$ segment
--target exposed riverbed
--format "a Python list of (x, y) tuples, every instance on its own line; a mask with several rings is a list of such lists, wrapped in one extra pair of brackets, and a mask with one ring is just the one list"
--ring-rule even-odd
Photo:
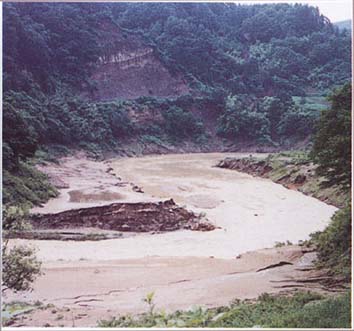
[[(137, 158), (124, 158), (101, 162), (94, 162), (81, 157), (71, 157), (62, 160), (60, 165), (49, 167), (46, 171), (54, 176), (59, 176), (65, 184), (60, 196), (50, 201), (42, 207), (34, 209), (35, 212), (48, 213), (118, 202), (157, 201), (173, 198), (176, 203), (196, 213), (204, 213), (207, 219), (220, 228), (210, 232), (199, 232), (183, 230), (157, 234), (145, 234), (119, 239), (80, 242), (44, 240), (13, 240), (11, 244), (24, 243), (36, 246), (38, 257), (42, 260), (45, 273), (35, 284), (35, 290), (27, 295), (12, 294), (6, 299), (39, 300), (45, 303), (68, 305), (73, 309), (97, 309), (96, 313), (90, 313), (96, 320), (113, 310), (115, 314), (122, 312), (142, 312), (141, 297), (152, 290), (157, 292), (156, 300), (160, 308), (166, 306), (172, 309), (187, 308), (194, 304), (212, 306), (226, 304), (234, 297), (252, 298), (264, 292), (276, 291), (271, 281), (282, 277), (278, 274), (261, 275), (257, 270), (275, 261), (289, 260), (296, 266), (303, 255), (299, 249), (281, 251), (272, 249), (264, 253), (249, 254), (247, 259), (236, 259), (240, 254), (272, 247), (278, 242), (296, 242), (310, 238), (308, 234), (325, 228), (336, 208), (267, 180), (228, 170), (214, 167), (225, 156), (242, 156), (242, 153), (223, 154), (191, 154), (152, 156)], [(281, 270), (294, 275), (293, 266), (287, 266)], [(81, 322), (83, 326), (93, 325), (93, 320)], [(82, 296), (86, 299), (85, 304), (76, 298)], [(34, 318), (31, 326), (40, 323)], [(112, 294), (111, 290), (117, 290), (118, 295)], [(235, 275), (246, 271), (245, 276)], [(66, 325), (70, 326), (70, 319)]]
[[(69, 191), (100, 195), (113, 196), (120, 193), (120, 202), (153, 201), (173, 198), (175, 202), (197, 213), (204, 213), (208, 219), (220, 228), (210, 232), (201, 233), (182, 231), (127, 238), (123, 240), (110, 240), (94, 242), (77, 242), (43, 241), (34, 243), (39, 249), (38, 256), (44, 260), (52, 260), (63, 259), (68, 260), (87, 259), (108, 260), (113, 259), (138, 258), (148, 256), (186, 256), (232, 258), (247, 251), (273, 247), (276, 242), (284, 242), (288, 240), (293, 243), (309, 238), (310, 233), (324, 229), (336, 208), (304, 195), (296, 191), (287, 189), (268, 180), (233, 171), (213, 167), (226, 154), (185, 154), (116, 159), (105, 164), (81, 159), (68, 159), (64, 165), (67, 175), (63, 174), (63, 178), (70, 186), (60, 197), (52, 200), (42, 208), (36, 208), (35, 212), (53, 212), (82, 207), (111, 203), (112, 199), (107, 200), (71, 201)], [(103, 171), (110, 166), (122, 182), (133, 183), (143, 189), (144, 193), (133, 192), (131, 185), (120, 187), (112, 185), (117, 180)]]

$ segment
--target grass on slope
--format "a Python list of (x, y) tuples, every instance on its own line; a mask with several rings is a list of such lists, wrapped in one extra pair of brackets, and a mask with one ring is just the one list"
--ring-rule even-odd
[(294, 295), (289, 297), (281, 296), (272, 296), (268, 294), (264, 294), (258, 298), (256, 302), (244, 301), (236, 301), (228, 307), (221, 307), (214, 309), (209, 309), (197, 308), (186, 311), (177, 311), (171, 314), (168, 314), (162, 311), (158, 312), (154, 312), (154, 304), (150, 293), (150, 300), (144, 299), (149, 305), (149, 312), (138, 316), (124, 316), (98, 322), (100, 327), (207, 327), (240, 328), (244, 327), (295, 328), (350, 328), (351, 304), (349, 292), (336, 297), (324, 297), (318, 294), (307, 292), (299, 292)]
[[(340, 208), (346, 206), (350, 198), (350, 194), (337, 185), (333, 185), (329, 187), (324, 186), (325, 178), (321, 177), (316, 174), (316, 167), (309, 158), (308, 153), (301, 151), (293, 151), (291, 152), (284, 152), (277, 154), (272, 154), (266, 158), (266, 162), (270, 165), (272, 169), (266, 176), (275, 182), (277, 182), (289, 187), (293, 185), (300, 191), (307, 195), (309, 195)], [(304, 182), (299, 182), (302, 176), (305, 179)]]
[(20, 162), (17, 170), (11, 173), (5, 169), (3, 172), (3, 204), (8, 205), (14, 205), (26, 207), (30, 207), (32, 205), (39, 205), (49, 200), (49, 198), (56, 197), (58, 194), (57, 190), (50, 184), (46, 175), (37, 170), (32, 166), (24, 162)]

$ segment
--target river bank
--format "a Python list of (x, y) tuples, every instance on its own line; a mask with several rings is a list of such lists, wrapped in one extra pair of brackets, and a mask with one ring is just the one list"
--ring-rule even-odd
[[(34, 291), (27, 294), (7, 294), (6, 302), (17, 300), (31, 302), (39, 301), (46, 305), (55, 305), (57, 311), (69, 310), (68, 316), (87, 314), (75, 320), (75, 326), (94, 326), (99, 319), (123, 313), (138, 313), (145, 309), (140, 300), (150, 292), (155, 291), (158, 307), (172, 310), (189, 308), (192, 304), (210, 307), (227, 304), (234, 298), (255, 298), (264, 292), (277, 293), (284, 291), (290, 279), (313, 277), (313, 270), (300, 270), (304, 257), (310, 255), (297, 245), (273, 249), (278, 242), (291, 241), (294, 245), (299, 241), (307, 239), (310, 233), (325, 228), (336, 208), (267, 180), (214, 167), (224, 157), (247, 156), (239, 153), (216, 153), (155, 156), (115, 159), (99, 162), (89, 160), (80, 155), (64, 159), (57, 165), (49, 165), (44, 171), (65, 182), (59, 196), (41, 207), (34, 208), (33, 212), (46, 214), (85, 207), (105, 206), (114, 202), (154, 202), (173, 198), (178, 205), (197, 214), (202, 214), (218, 228), (212, 231), (202, 232), (182, 230), (163, 233), (149, 233), (114, 239), (94, 241), (11, 240), (9, 244), (29, 244), (37, 249), (37, 255), (43, 262), (43, 274), (34, 284)], [(72, 317), (59, 318), (54, 324), (55, 317), (50, 308), (33, 311), (21, 324), (31, 326), (42, 326), (46, 324), (72, 326)], [(289, 288), (309, 288), (300, 283), (294, 284), (291, 280)], [(72, 191), (76, 192), (83, 199), (72, 199)], [(280, 263), (277, 268), (259, 270)], [(320, 285), (312, 286), (323, 292)], [(116, 186), (117, 182), (126, 184)], [(279, 286), (278, 281), (286, 283)]]
[(276, 183), (280, 184), (289, 189), (297, 190), (309, 196), (313, 197), (326, 203), (341, 208), (348, 204), (349, 192), (344, 190), (339, 185), (323, 185), (326, 179), (318, 175), (316, 171), (317, 167), (306, 154), (302, 153), (298, 155), (295, 153), (288, 153), (289, 156), (282, 155), (287, 153), (279, 153), (277, 154), (272, 154), (267, 157), (258, 158), (252, 156), (246, 157), (228, 157), (220, 161), (217, 165), (219, 168), (234, 170), (260, 177), (269, 179)]

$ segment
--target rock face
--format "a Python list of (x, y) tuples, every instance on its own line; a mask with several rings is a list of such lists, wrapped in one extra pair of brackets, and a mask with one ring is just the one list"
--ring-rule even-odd
[(100, 36), (99, 39), (102, 51), (91, 77), (95, 89), (83, 94), (93, 100), (110, 100), (118, 98), (127, 99), (133, 99), (144, 96), (172, 97), (187, 94), (189, 90), (187, 84), (182, 76), (170, 73), (160, 60), (154, 49), (143, 41), (141, 37), (130, 32), (123, 31), (111, 21), (102, 21), (97, 27)]
[(166, 201), (154, 203), (114, 203), (109, 205), (87, 208), (70, 210), (54, 214), (38, 214), (31, 217), (30, 222), (35, 230), (52, 229), (67, 229), (87, 227), (108, 230), (135, 232), (157, 232), (175, 231), (181, 229), (186, 229), (198, 231), (210, 231), (216, 229), (213, 225), (200, 219), (197, 215), (179, 206), (178, 207), (172, 199)]

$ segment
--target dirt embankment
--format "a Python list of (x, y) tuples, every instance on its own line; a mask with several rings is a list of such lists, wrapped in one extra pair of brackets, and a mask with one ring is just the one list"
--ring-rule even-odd
[(172, 231), (176, 231), (182, 229), (196, 231), (213, 231), (216, 227), (205, 219), (186, 209), (177, 205), (172, 199), (166, 201), (154, 202), (120, 203), (115, 203), (107, 205), (69, 210), (57, 213), (45, 214), (32, 214), (29, 221), (33, 230), (6, 234), (5, 237), (29, 239), (56, 240), (98, 240), (125, 237), (124, 233), (140, 233), (144, 232), (159, 233)]
[(39, 214), (31, 216), (31, 223), (34, 229), (61, 229), (83, 227), (97, 228), (107, 230), (125, 231), (134, 232), (149, 232), (156, 231), (160, 232), (175, 231), (181, 229), (187, 229), (199, 231), (209, 231), (216, 228), (206, 221), (201, 221), (196, 214), (176, 205), (172, 198), (170, 200), (154, 203), (145, 202), (137, 203), (114, 203), (109, 205), (69, 210), (53, 214)]
[(265, 159), (262, 159), (250, 157), (242, 158), (226, 158), (220, 161), (217, 165), (217, 167), (234, 170), (252, 175), (270, 179), (275, 182), (282, 185), (288, 189), (297, 190), (307, 195), (318, 199), (328, 204), (333, 205), (339, 208), (343, 207), (346, 201), (346, 193), (342, 191), (339, 187), (334, 186), (325, 188), (322, 184), (325, 178), (319, 177), (316, 173), (316, 165), (310, 162), (298, 162), (294, 161), (290, 158), (281, 158), (276, 156)]

